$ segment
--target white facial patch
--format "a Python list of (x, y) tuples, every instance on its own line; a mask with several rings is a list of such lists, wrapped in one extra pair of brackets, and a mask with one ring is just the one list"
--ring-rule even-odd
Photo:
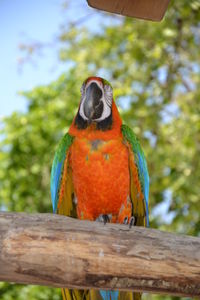
[(90, 83), (84, 84), (82, 85), (81, 90), (81, 102), (79, 112), (80, 116), (85, 120), (87, 120), (89, 119), (85, 116), (83, 106), (84, 108), (84, 103), (86, 99), (86, 91), (88, 86), (93, 82), (95, 82), (101, 90), (102, 92), (102, 96), (100, 100), (101, 101), (104, 103), (103, 110), (101, 117), (97, 119), (92, 120), (98, 122), (99, 122), (105, 119), (110, 116), (112, 108), (113, 93), (112, 88), (110, 85), (105, 85), (103, 88), (103, 84), (101, 82), (94, 80), (92, 80), (88, 82)]

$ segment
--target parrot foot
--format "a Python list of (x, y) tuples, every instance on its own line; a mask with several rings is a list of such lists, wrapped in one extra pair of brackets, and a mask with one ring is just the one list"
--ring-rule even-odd
[(129, 229), (130, 228), (135, 225), (135, 221), (136, 221), (134, 216), (132, 216), (128, 221), (128, 217), (125, 217), (123, 223), (123, 224), (128, 225), (129, 225)]
[(129, 228), (130, 228), (135, 225), (135, 222), (136, 220), (134, 216), (132, 216), (129, 221)]
[(98, 218), (97, 217), (96, 221), (101, 222), (105, 223), (103, 224), (106, 225), (104, 224), (109, 223), (112, 217), (112, 214), (100, 214)]
[(125, 217), (123, 223), (123, 224), (127, 225), (128, 223), (128, 217)]

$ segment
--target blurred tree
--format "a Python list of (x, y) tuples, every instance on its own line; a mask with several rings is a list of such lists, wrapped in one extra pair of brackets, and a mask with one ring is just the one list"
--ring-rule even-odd
[[(3, 210), (34, 212), (51, 212), (49, 185), (50, 168), (56, 146), (60, 138), (67, 130), (76, 112), (80, 96), (79, 90), (83, 80), (88, 76), (94, 74), (107, 78), (113, 85), (115, 98), (125, 122), (131, 126), (140, 139), (146, 154), (150, 176), (150, 200), (151, 226), (159, 229), (194, 235), (200, 235), (200, 203), (199, 199), (200, 189), (200, 103), (200, 1), (195, 0), (189, 2), (184, 0), (178, 2), (172, 1), (165, 18), (161, 23), (155, 23), (125, 18), (113, 18), (109, 25), (101, 24), (101, 28), (92, 31), (87, 27), (70, 25), (66, 28), (62, 28), (59, 38), (61, 43), (60, 56), (61, 60), (68, 63), (67, 71), (56, 81), (46, 86), (41, 86), (22, 94), (27, 98), (28, 108), (26, 113), (14, 113), (3, 120), (2, 137), (0, 143), (1, 150), (0, 155), (0, 204)], [(59, 291), (41, 287), (10, 285), (5, 283), (0, 286), (0, 298), (4, 300), (19, 299), (58, 299)], [(147, 299), (181, 299), (177, 297), (143, 295)]]

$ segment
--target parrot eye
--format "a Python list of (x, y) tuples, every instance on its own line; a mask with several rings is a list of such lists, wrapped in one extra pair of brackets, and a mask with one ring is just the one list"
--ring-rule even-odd
[(112, 87), (110, 85), (106, 85), (104, 86), (105, 100), (106, 102), (109, 107), (113, 106), (112, 105), (113, 93)]

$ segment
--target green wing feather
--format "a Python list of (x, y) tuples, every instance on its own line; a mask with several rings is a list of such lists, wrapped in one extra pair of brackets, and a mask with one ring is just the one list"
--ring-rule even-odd
[[(146, 224), (148, 227), (149, 223), (148, 207), (149, 187), (149, 178), (147, 165), (145, 157), (143, 151), (137, 138), (131, 128), (130, 128), (126, 125), (122, 125), (121, 130), (125, 141), (129, 143), (131, 150), (134, 156), (134, 162), (137, 168), (137, 171), (139, 178), (138, 177), (141, 186), (142, 192), (144, 196), (144, 208), (145, 210), (144, 215), (146, 215)], [(139, 204), (133, 203), (133, 207), (135, 207)], [(134, 203), (134, 199), (136, 199), (135, 194), (132, 200)]]
[(57, 210), (58, 201), (59, 197), (59, 193), (61, 186), (63, 172), (65, 160), (67, 156), (68, 151), (73, 142), (74, 137), (73, 137), (67, 133), (64, 136), (60, 141), (55, 154), (52, 166), (51, 175), (51, 179), (50, 183), (51, 189), (51, 196), (54, 214)]

